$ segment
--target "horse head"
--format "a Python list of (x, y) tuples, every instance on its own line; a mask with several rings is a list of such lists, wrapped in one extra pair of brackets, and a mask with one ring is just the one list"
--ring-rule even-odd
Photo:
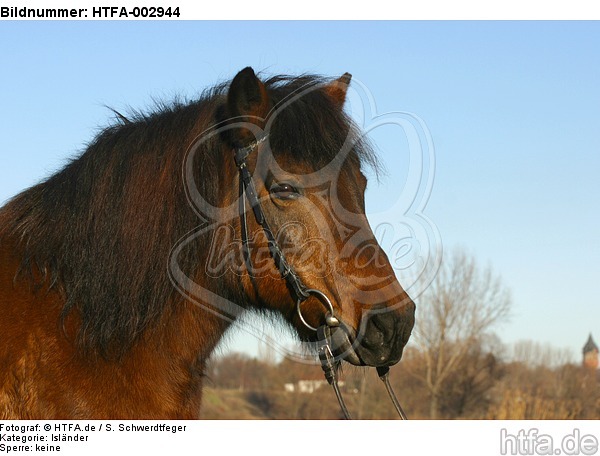
[[(240, 281), (251, 307), (279, 311), (304, 341), (315, 341), (317, 328), (333, 317), (339, 321), (332, 333), (334, 355), (355, 365), (390, 366), (400, 360), (414, 323), (415, 305), (398, 281), (388, 259), (376, 239), (365, 214), (366, 167), (375, 162), (372, 150), (343, 109), (351, 76), (346, 74), (336, 80), (324, 82), (307, 77), (288, 81), (275, 79), (262, 82), (250, 67), (237, 74), (231, 83), (221, 115), (223, 128), (221, 153), (230, 158), (229, 169), (235, 169), (234, 152), (244, 151), (244, 161), (256, 192), (257, 204), (240, 205), (240, 212), (254, 210), (256, 216), (243, 217), (234, 224), (234, 229), (241, 234), (248, 233), (245, 272), (240, 275)], [(299, 300), (293, 283), (283, 278), (288, 272), (264, 252), (272, 252), (270, 241), (279, 248), (291, 270), (306, 289), (317, 290)], [(245, 197), (232, 182), (230, 200)], [(265, 219), (273, 236), (271, 240), (259, 222)]]

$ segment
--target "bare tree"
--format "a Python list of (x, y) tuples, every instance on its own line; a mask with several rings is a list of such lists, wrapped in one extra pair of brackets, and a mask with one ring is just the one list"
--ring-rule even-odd
[(425, 384), (430, 396), (429, 412), (430, 418), (434, 419), (438, 417), (443, 386), (450, 376), (463, 369), (465, 360), (474, 347), (481, 344), (483, 336), (495, 325), (508, 317), (511, 304), (510, 294), (499, 278), (490, 268), (480, 269), (474, 259), (461, 250), (455, 250), (449, 257), (444, 259), (437, 276), (417, 303), (418, 312), (414, 334), (414, 339), (425, 359), (425, 368), (413, 373)]
[(554, 347), (547, 343), (541, 343), (530, 340), (521, 340), (513, 344), (512, 349), (512, 355), (513, 361), (523, 363), (530, 367), (544, 366), (549, 368), (562, 366), (574, 362), (574, 357), (569, 349)]

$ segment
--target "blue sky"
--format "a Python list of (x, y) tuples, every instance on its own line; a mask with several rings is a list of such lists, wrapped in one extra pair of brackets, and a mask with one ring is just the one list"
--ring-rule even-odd
[[(267, 73), (316, 73), (334, 76), (348, 71), (371, 91), (379, 113), (407, 110), (425, 121), (436, 147), (436, 176), (425, 214), (437, 225), (445, 251), (461, 244), (484, 265), (490, 264), (513, 293), (512, 319), (497, 329), (505, 343), (527, 338), (572, 350), (576, 360), (590, 331), (600, 340), (600, 291), (599, 287), (600, 233), (600, 22), (180, 22), (2, 22), (0, 29), (1, 57), (0, 90), (0, 202), (60, 168), (67, 158), (79, 152), (111, 115), (104, 105), (124, 110), (151, 106), (153, 98), (170, 99), (176, 95), (193, 98), (204, 88), (229, 78), (248, 64)], [(374, 135), (389, 173), (380, 184), (370, 184), (366, 208), (372, 213), (387, 211), (407, 164), (406, 154), (394, 133), (384, 128)], [(250, 335), (230, 339), (229, 348), (256, 351), (257, 343)]]

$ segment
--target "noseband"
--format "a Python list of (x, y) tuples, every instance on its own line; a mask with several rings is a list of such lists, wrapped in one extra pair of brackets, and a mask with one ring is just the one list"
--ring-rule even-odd
[[(285, 280), (291, 295), (296, 301), (296, 312), (302, 323), (309, 329), (316, 331), (319, 357), (326, 379), (333, 388), (345, 418), (352, 419), (338, 387), (337, 374), (340, 362), (334, 358), (331, 348), (331, 329), (340, 326), (340, 321), (335, 315), (333, 306), (329, 298), (320, 290), (309, 288), (305, 285), (300, 277), (286, 259), (267, 221), (259, 199), (253, 179), (247, 166), (247, 158), (269, 136), (265, 134), (247, 146), (234, 149), (234, 159), (239, 172), (239, 212), (241, 229), (243, 257), (251, 280), (254, 278), (252, 274), (253, 268), (249, 248), (245, 202), (247, 198), (252, 209), (256, 222), (261, 226), (266, 237), (270, 254), (281, 276)], [(326, 311), (323, 325), (316, 327), (309, 324), (302, 314), (301, 306), (310, 296), (314, 296), (325, 305)], [(389, 382), (389, 366), (376, 367), (379, 377), (383, 382), (396, 410), (402, 419), (407, 418), (394, 393)]]

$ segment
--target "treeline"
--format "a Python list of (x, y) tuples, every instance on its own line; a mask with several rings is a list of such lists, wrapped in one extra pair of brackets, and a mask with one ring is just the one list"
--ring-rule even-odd
[[(442, 382), (441, 393), (435, 400), (435, 413), (431, 408), (432, 400), (431, 391), (426, 384), (427, 364), (424, 354), (415, 349), (408, 350), (402, 362), (391, 370), (390, 377), (393, 387), (410, 419), (427, 419), (433, 416), (442, 419), (600, 419), (600, 383), (596, 372), (571, 363), (549, 366), (525, 360), (507, 362), (500, 360), (497, 354), (473, 346), (455, 370)], [(302, 380), (322, 380), (321, 367), (285, 358), (277, 363), (234, 353), (214, 359), (208, 367), (201, 417), (208, 419), (340, 419), (341, 415), (334, 393), (327, 384), (310, 393), (298, 392), (298, 382)], [(363, 419), (397, 419), (385, 389), (374, 370), (345, 365), (341, 373), (342, 392), (354, 418)], [(286, 391), (285, 384), (295, 384), (295, 391)]]

